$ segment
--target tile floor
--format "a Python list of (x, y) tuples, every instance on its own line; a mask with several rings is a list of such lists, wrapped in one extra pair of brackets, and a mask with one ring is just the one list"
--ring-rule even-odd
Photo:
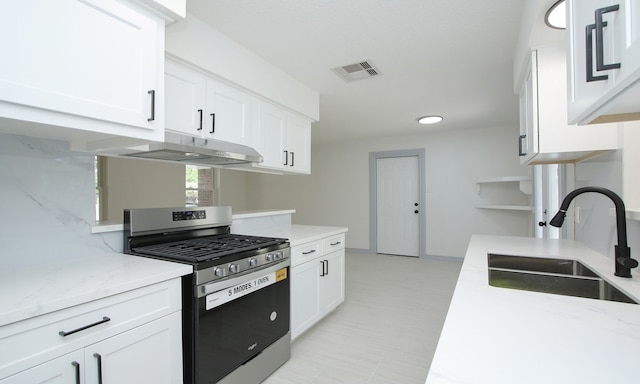
[(291, 359), (263, 383), (267, 384), (424, 384), (461, 266), (461, 261), (427, 260), (407, 257), (353, 253), (346, 253), (346, 301), (319, 323), (293, 342)]

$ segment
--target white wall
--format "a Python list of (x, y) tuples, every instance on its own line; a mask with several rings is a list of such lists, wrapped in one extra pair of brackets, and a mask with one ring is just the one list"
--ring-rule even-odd
[[(300, 224), (338, 226), (348, 227), (347, 244), (349, 248), (369, 250), (369, 152), (403, 149), (426, 148), (426, 155), (427, 255), (463, 257), (470, 237), (473, 233), (529, 236), (531, 232), (530, 214), (521, 212), (483, 210), (474, 208), (474, 204), (484, 202), (492, 197), (477, 193), (476, 179), (510, 175), (529, 175), (529, 167), (520, 166), (517, 154), (518, 129), (514, 127), (485, 128), (451, 132), (438, 132), (414, 136), (378, 138), (312, 147), (312, 175), (286, 176), (246, 173), (246, 209), (297, 209), (292, 222)], [(223, 177), (220, 182), (224, 185), (230, 180)]]

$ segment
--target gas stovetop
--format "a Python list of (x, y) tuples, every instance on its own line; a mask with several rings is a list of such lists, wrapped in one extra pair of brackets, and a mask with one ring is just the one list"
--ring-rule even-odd
[(286, 243), (286, 239), (229, 234), (225, 235), (210, 236), (192, 239), (181, 240), (131, 248), (134, 253), (159, 257), (174, 260), (186, 261), (194, 263), (208, 261), (218, 259), (223, 257), (257, 250), (281, 244)]

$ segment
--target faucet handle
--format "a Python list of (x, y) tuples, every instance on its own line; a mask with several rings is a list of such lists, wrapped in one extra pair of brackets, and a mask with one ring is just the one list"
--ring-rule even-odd
[(638, 267), (639, 264), (638, 261), (629, 257), (618, 257), (616, 260), (619, 264), (626, 268), (630, 268), (629, 269)]

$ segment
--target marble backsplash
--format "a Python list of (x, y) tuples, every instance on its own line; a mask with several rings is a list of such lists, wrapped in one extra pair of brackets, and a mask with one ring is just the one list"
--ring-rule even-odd
[[(609, 212), (615, 206), (610, 199), (605, 196), (595, 193), (586, 193), (577, 197), (573, 205), (580, 206), (580, 222), (576, 224), (576, 230), (575, 239), (599, 252), (613, 258), (614, 247), (617, 243), (617, 237), (616, 218)], [(617, 150), (577, 164), (575, 168), (576, 182), (576, 188), (588, 186), (597, 186), (607, 188), (623, 197), (622, 190), (622, 150)], [(628, 243), (633, 258), (640, 260), (640, 221), (628, 219), (626, 223)]]
[(52, 263), (111, 252), (121, 252), (112, 235), (92, 234), (91, 229), (95, 222), (95, 180), (93, 155), (71, 151), (67, 142), (0, 133), (0, 243), (2, 247), (0, 254), (0, 265), (3, 271), (39, 263)]

